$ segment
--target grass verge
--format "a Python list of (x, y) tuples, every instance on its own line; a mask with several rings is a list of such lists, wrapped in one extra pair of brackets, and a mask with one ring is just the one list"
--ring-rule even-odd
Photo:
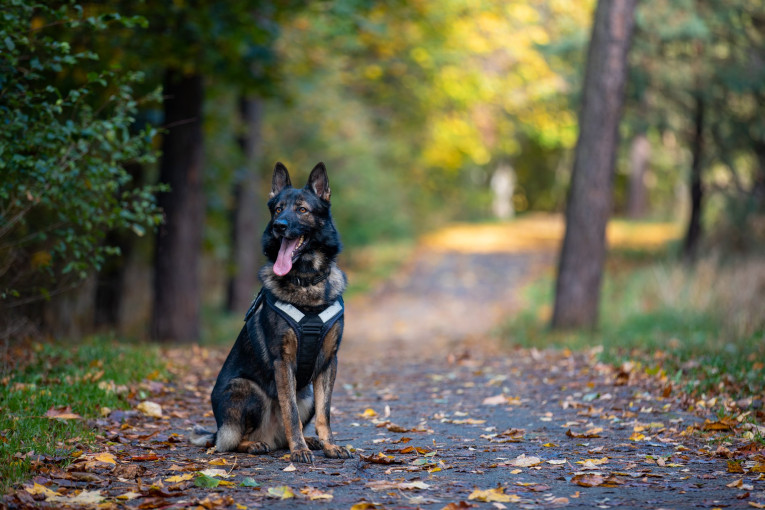
[(524, 310), (501, 328), (501, 336), (513, 344), (526, 347), (561, 347), (579, 349), (602, 345), (602, 361), (614, 364), (637, 360), (650, 372), (666, 374), (677, 387), (691, 394), (729, 395), (733, 397), (765, 396), (765, 257), (752, 257), (723, 260), (713, 256), (701, 260), (693, 267), (687, 267), (666, 254), (658, 256), (654, 253), (617, 251), (610, 254), (602, 295), (600, 324), (597, 331), (578, 331), (558, 332), (549, 330), (554, 283), (551, 275), (530, 285), (525, 291), (526, 305)]
[[(0, 493), (5, 493), (16, 483), (29, 478), (32, 473), (32, 462), (38, 456), (60, 460), (64, 465), (72, 452), (94, 442), (95, 432), (88, 424), (88, 420), (99, 417), (103, 408), (126, 409), (130, 407), (127, 397), (141, 391), (131, 387), (145, 379), (167, 378), (165, 365), (157, 347), (145, 345), (120, 343), (113, 339), (99, 337), (76, 344), (35, 344), (10, 350), (4, 363), (0, 393)], [(62, 411), (62, 407), (81, 418), (59, 419), (46, 416), (50, 409)]]

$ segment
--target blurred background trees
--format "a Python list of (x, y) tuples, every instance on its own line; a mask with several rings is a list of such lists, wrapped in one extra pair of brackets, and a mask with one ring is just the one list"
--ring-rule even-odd
[[(281, 159), (299, 176), (321, 159), (327, 164), (337, 200), (332, 208), (349, 255), (365, 245), (407, 238), (448, 221), (492, 218), (492, 177), (499, 172), (512, 176), (512, 210), (563, 212), (574, 160), (587, 49), (596, 2), (547, 0), (464, 2), (341, 0), (333, 2), (55, 2), (33, 7), (19, 0), (0, 0), (0, 109), (3, 128), (0, 138), (0, 317), (43, 331), (62, 332), (62, 316), (72, 325), (64, 331), (72, 337), (99, 327), (172, 341), (197, 340), (203, 305), (240, 313), (257, 287), (254, 270), (260, 262), (259, 236), (265, 223), (265, 174)], [(754, 0), (658, 0), (637, 5), (613, 185), (612, 212), (650, 219), (674, 219), (688, 225), (684, 250), (690, 261), (706, 241), (749, 250), (765, 236), (765, 120), (765, 6)], [(61, 302), (50, 290), (86, 282)], [(65, 148), (83, 148), (82, 157), (73, 160)], [(162, 96), (139, 100), (160, 87)], [(161, 206), (163, 225), (153, 234)], [(76, 301), (88, 313), (70, 311)]]

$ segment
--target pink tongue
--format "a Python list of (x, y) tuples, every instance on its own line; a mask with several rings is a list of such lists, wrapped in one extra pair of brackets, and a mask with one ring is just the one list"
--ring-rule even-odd
[(273, 271), (279, 276), (284, 276), (292, 269), (292, 253), (296, 246), (300, 238), (290, 239), (282, 238), (280, 249), (275, 264), (274, 262)]

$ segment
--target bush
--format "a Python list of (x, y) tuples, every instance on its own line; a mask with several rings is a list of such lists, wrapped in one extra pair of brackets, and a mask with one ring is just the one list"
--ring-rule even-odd
[[(155, 188), (134, 186), (125, 165), (150, 163), (156, 157), (150, 148), (154, 130), (133, 131), (138, 104), (131, 88), (142, 76), (107, 70), (94, 52), (74, 52), (69, 41), (77, 30), (104, 31), (113, 23), (131, 26), (143, 21), (136, 18), (125, 19), (116, 14), (86, 17), (79, 5), (70, 3), (58, 8), (16, 0), (0, 0), (0, 35), (0, 309), (39, 300), (86, 277), (91, 270), (100, 268), (107, 256), (118, 254), (119, 249), (104, 243), (105, 233), (112, 229), (130, 229), (139, 235), (161, 220), (154, 196)], [(150, 100), (159, 99), (156, 92)]]

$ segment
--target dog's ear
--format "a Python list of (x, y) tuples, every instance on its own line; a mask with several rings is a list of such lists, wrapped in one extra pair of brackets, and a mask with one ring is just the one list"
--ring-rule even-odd
[(319, 162), (313, 169), (310, 174), (306, 188), (314, 193), (319, 197), (329, 202), (330, 200), (331, 192), (325, 166), (323, 162)]
[(288, 171), (286, 167), (281, 162), (277, 162), (275, 166), (272, 181), (272, 187), (268, 198), (272, 198), (284, 189), (292, 186)]

